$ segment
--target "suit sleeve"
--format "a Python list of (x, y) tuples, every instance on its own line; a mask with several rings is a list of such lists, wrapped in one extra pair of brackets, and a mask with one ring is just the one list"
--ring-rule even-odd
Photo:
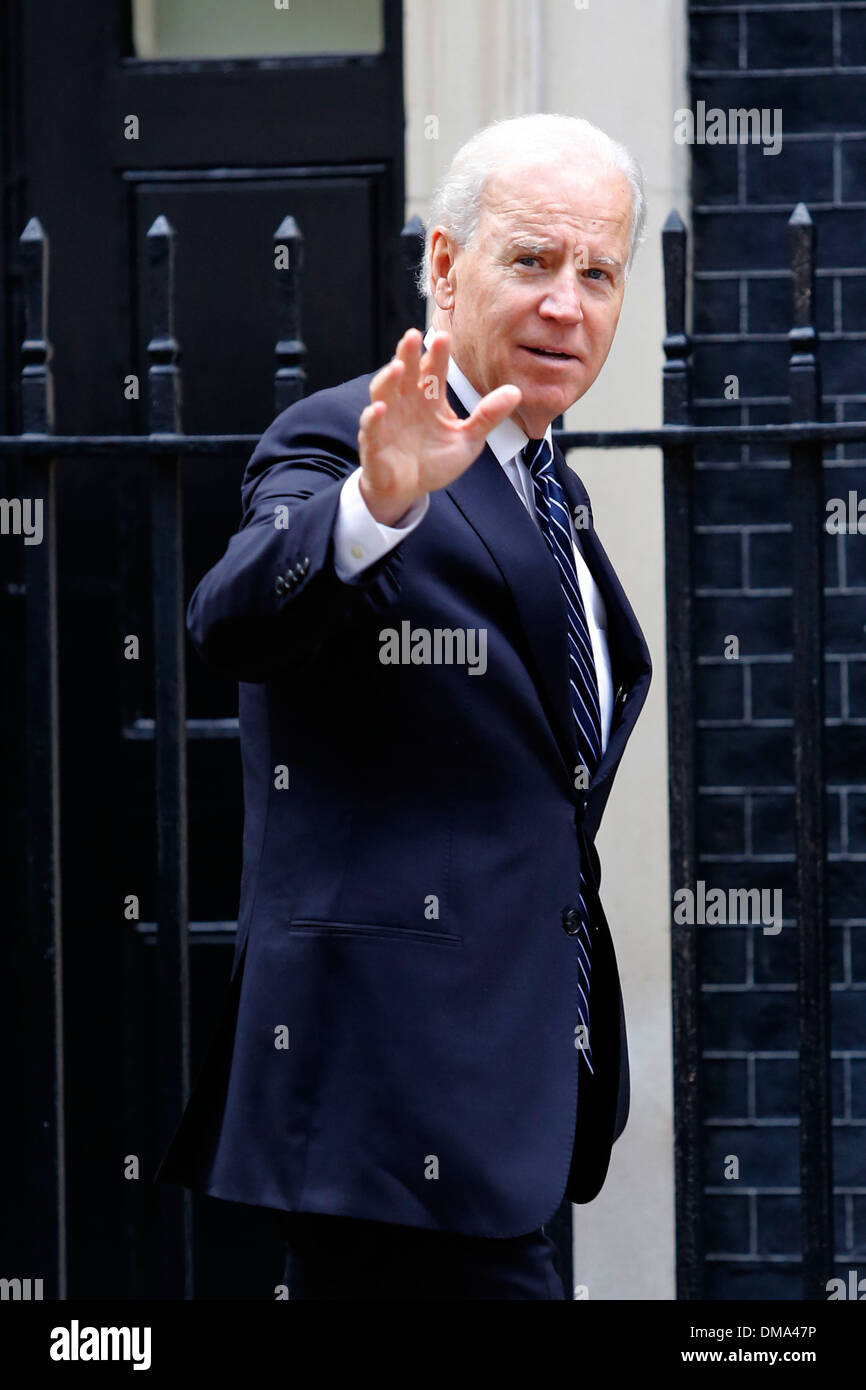
[(201, 579), (188, 602), (187, 628), (194, 647), (206, 663), (245, 682), (261, 682), (303, 667), (364, 607), (385, 612), (399, 594), (400, 543), (345, 584), (338, 575), (334, 564), (334, 530), (343, 482), (357, 467), (357, 412), (337, 387), (308, 398), (285, 410), (264, 433), (246, 468), (242, 485), (242, 520), (220, 560)]

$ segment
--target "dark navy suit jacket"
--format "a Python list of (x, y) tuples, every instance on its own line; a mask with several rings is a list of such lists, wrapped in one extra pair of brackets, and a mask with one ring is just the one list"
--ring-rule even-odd
[[(358, 464), (357, 432), (372, 373), (307, 397), (279, 415), (263, 435), (244, 472), (241, 527), (189, 600), (187, 629), (203, 660), (237, 677), (245, 808), (242, 880), (234, 965), (222, 1021), (156, 1180), (180, 1182), (217, 1198), (287, 1210), (320, 1212), (502, 1238), (530, 1232), (548, 1220), (564, 1197), (586, 1203), (599, 1192), (630, 1105), (626, 1032), (614, 949), (598, 896), (599, 863), (593, 842), (620, 759), (647, 693), (652, 666), (642, 632), (591, 523), (577, 536), (605, 602), (615, 699), (609, 744), (587, 792), (574, 788), (578, 756), (569, 693), (566, 615), (558, 571), (541, 534), (488, 446), (454, 484), (433, 494), (423, 521), (390, 553), (348, 584), (335, 575), (332, 540), (341, 483)], [(458, 664), (382, 664), (380, 634), (409, 620), (412, 629), (486, 629), (485, 674)], [(591, 1077), (577, 1044), (578, 948), (573, 928), (583, 856), (590, 867), (593, 946), (590, 1035), (596, 1076)], [(556, 449), (556, 468), (571, 505), (590, 507), (587, 492)], [(468, 413), (449, 386), (449, 400), (461, 418)], [(289, 527), (274, 524), (287, 504)]]

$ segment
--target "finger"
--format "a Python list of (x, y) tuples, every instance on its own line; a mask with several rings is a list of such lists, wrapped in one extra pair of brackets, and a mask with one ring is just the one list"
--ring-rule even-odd
[(437, 330), (431, 340), (430, 344), (419, 365), (419, 384), (426, 392), (431, 378), (434, 378), (437, 384), (436, 399), (446, 399), (447, 370), (449, 358), (450, 336), (445, 330)]
[(406, 331), (398, 342), (395, 357), (404, 364), (405, 373), (398, 383), (399, 390), (403, 393), (413, 390), (419, 379), (419, 369), (423, 337), (418, 329), (413, 328)]
[(359, 435), (363, 433), (366, 436), (373, 432), (378, 424), (387, 414), (387, 404), (379, 399), (363, 409), (359, 417)]
[(393, 358), (379, 370), (371, 380), (369, 386), (369, 392), (372, 400), (393, 399), (398, 392), (400, 379), (405, 374), (405, 364), (397, 358)]
[(462, 431), (467, 434), (474, 440), (481, 441), (499, 424), (515, 410), (522, 397), (520, 389), (516, 385), (507, 384), (499, 387), (482, 398), (469, 417), (462, 422)]

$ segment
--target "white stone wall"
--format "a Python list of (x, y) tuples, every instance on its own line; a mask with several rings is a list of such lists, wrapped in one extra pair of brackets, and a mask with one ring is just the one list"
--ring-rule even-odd
[[(675, 0), (592, 0), (585, 6), (558, 0), (405, 0), (407, 211), (425, 218), (432, 186), (458, 146), (480, 127), (495, 119), (544, 110), (585, 117), (631, 148), (643, 167), (649, 202), (648, 235), (632, 269), (614, 347), (597, 382), (565, 418), (571, 429), (607, 429), (657, 425), (661, 419), (661, 342), (664, 332), (660, 232), (673, 205), (687, 218), (687, 153), (672, 140), (673, 112), (686, 103), (686, 21), (684, 5)], [(671, 1031), (662, 457), (655, 449), (625, 452), (575, 451), (568, 456), (590, 491), (597, 528), (645, 632), (655, 665), (652, 689), (617, 776), (598, 841), (602, 862), (602, 896), (618, 952), (630, 1046), (632, 1098), (628, 1127), (614, 1148), (606, 1185), (595, 1202), (574, 1208), (575, 1282), (587, 1285), (590, 1299), (672, 1299), (675, 1295), (674, 1262), (673, 1097)]]

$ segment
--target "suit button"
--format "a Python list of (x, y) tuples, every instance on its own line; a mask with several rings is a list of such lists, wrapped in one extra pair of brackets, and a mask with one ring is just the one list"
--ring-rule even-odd
[(283, 595), (287, 590), (288, 586), (283, 575), (279, 574), (275, 581), (275, 590), (279, 595)]
[(563, 909), (562, 916), (562, 925), (567, 934), (574, 935), (580, 930), (581, 915), (577, 908), (571, 907)]
[(301, 581), (304, 571), (302, 564), (298, 562), (291, 571), (291, 574), (296, 583)]
[(309, 557), (304, 556), (301, 562), (300, 561), (300, 566), (302, 573), (306, 573), (308, 571), (310, 563)]

